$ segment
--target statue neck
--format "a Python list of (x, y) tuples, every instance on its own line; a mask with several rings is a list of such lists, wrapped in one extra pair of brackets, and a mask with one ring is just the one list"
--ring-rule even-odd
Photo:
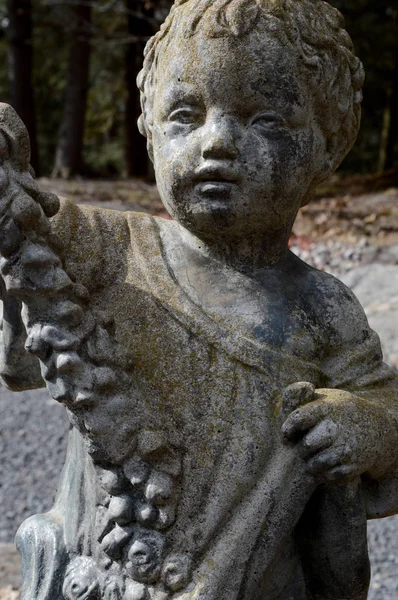
[(290, 235), (290, 229), (281, 231), (264, 232), (263, 235), (248, 235), (237, 238), (230, 239), (224, 238), (213, 238), (202, 236), (198, 237), (187, 230), (183, 228), (182, 235), (184, 243), (191, 249), (208, 258), (225, 264), (225, 266), (241, 272), (252, 273), (252, 274), (261, 269), (270, 268), (280, 263), (286, 258), (288, 251), (288, 243)]

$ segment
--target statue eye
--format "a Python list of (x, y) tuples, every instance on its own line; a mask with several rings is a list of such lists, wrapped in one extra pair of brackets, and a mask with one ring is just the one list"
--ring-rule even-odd
[(182, 124), (188, 124), (186, 125), (198, 123), (200, 119), (200, 114), (198, 110), (194, 108), (188, 107), (183, 107), (173, 110), (169, 116), (169, 121)]
[(284, 119), (279, 114), (272, 112), (264, 113), (257, 116), (252, 120), (252, 125), (263, 130), (268, 130), (277, 128), (282, 127), (285, 123)]

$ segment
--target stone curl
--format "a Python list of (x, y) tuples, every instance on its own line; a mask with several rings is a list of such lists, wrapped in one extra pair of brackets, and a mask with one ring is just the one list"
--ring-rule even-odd
[(149, 154), (153, 160), (152, 139), (152, 108), (156, 83), (157, 65), (162, 48), (169, 43), (176, 34), (181, 35), (181, 21), (183, 17), (184, 36), (189, 37), (199, 32), (208, 37), (242, 36), (254, 30), (270, 34), (284, 44), (288, 43), (298, 54), (301, 63), (311, 71), (314, 83), (309, 91), (314, 97), (314, 106), (318, 124), (326, 139), (329, 164), (328, 172), (335, 170), (352, 147), (357, 135), (360, 123), (362, 92), (365, 74), (362, 64), (355, 54), (352, 41), (344, 26), (344, 19), (339, 11), (323, 0), (176, 0), (166, 20), (159, 31), (148, 43), (145, 50), (143, 67), (137, 79), (137, 83), (141, 93), (142, 114), (138, 121), (140, 132), (147, 137)]

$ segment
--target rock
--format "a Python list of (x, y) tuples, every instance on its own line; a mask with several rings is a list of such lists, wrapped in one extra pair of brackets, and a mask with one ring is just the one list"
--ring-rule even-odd
[(20, 591), (14, 589), (10, 586), (9, 586), (5, 588), (0, 588), (0, 600), (19, 600), (20, 596)]

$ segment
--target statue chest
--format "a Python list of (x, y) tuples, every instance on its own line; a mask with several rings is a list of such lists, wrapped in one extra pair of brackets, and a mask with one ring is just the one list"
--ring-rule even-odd
[(284, 282), (273, 277), (260, 282), (239, 273), (221, 269), (212, 271), (193, 267), (192, 269), (176, 268), (175, 273), (179, 283), (189, 298), (223, 329), (253, 341), (257, 344), (268, 345), (276, 349), (282, 350), (307, 361), (319, 357), (320, 347), (326, 341), (323, 330), (318, 325), (313, 311), (302, 294), (290, 283), (286, 289)]

